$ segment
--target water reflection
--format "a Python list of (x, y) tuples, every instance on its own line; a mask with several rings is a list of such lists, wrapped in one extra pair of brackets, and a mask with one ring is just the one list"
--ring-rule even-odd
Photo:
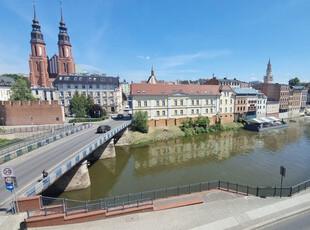
[(225, 132), (167, 141), (158, 142), (153, 144), (137, 147), (116, 147), (117, 157), (113, 159), (99, 160), (89, 168), (92, 186), (88, 189), (73, 192), (63, 193), (61, 197), (87, 200), (116, 195), (131, 193), (204, 181), (221, 179), (257, 186), (269, 186), (280, 185), (279, 166), (284, 165), (287, 169), (287, 175), (284, 181), (284, 186), (289, 186), (310, 178), (310, 155), (309, 151), (310, 141), (310, 119), (301, 119), (294, 123), (290, 123), (288, 128), (275, 130), (259, 133), (242, 130)]

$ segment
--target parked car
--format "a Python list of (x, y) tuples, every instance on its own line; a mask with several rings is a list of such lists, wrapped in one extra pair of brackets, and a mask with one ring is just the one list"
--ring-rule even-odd
[(126, 105), (124, 109), (124, 111), (129, 111), (130, 107), (129, 109), (129, 105)]
[(124, 117), (124, 115), (122, 114), (118, 114), (116, 118), (117, 119), (123, 119)]
[(107, 125), (102, 125), (97, 128), (97, 133), (105, 133), (111, 130), (111, 127)]

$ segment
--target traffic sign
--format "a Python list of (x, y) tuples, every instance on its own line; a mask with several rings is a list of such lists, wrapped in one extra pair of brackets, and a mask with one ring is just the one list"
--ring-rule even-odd
[(14, 181), (12, 177), (5, 177), (5, 183), (8, 184), (13, 184)]
[(9, 166), (1, 166), (1, 171), (2, 177), (14, 177), (14, 174), (13, 167)]
[(6, 188), (11, 191), (12, 190), (14, 189), (14, 185), (12, 184), (6, 184)]

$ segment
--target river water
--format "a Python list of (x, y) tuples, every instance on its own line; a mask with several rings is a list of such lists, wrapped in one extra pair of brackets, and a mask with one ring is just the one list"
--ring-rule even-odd
[(286, 166), (286, 176), (283, 182), (283, 186), (291, 186), (306, 180), (310, 178), (310, 118), (299, 118), (294, 122), (289, 122), (288, 128), (267, 131), (259, 133), (245, 130), (229, 131), (210, 134), (204, 134), (193, 137), (159, 142), (143, 146), (127, 147), (116, 147), (116, 158), (96, 161), (89, 169), (91, 183), (91, 187), (82, 190), (62, 193), (59, 197), (81, 200), (90, 200), (112, 196), (182, 185), (193, 183), (205, 182), (211, 180), (221, 180), (240, 183), (255, 186), (280, 186), (280, 166)]

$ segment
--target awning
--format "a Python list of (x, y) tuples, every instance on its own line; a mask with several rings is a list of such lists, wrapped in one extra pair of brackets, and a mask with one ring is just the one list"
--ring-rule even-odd
[(280, 120), (274, 117), (267, 117), (265, 118), (256, 118), (249, 121), (251, 122), (255, 122), (260, 124), (265, 123), (271, 123), (275, 121), (279, 121)]

